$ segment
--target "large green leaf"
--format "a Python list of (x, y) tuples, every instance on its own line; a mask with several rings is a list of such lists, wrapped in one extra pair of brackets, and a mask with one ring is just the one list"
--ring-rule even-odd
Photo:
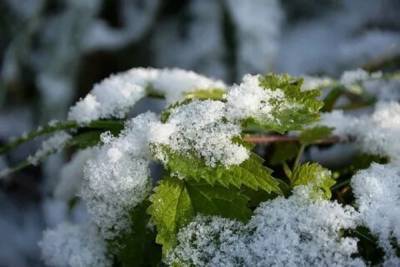
[(176, 236), (180, 228), (189, 223), (196, 214), (215, 215), (244, 221), (250, 218), (251, 212), (247, 206), (248, 198), (237, 190), (220, 186), (212, 186), (206, 183), (200, 183), (193, 181), (189, 182), (172, 177), (167, 177), (162, 180), (156, 188), (154, 193), (150, 199), (152, 203), (148, 210), (148, 212), (156, 226), (158, 232), (156, 241), (163, 246), (163, 254), (166, 255), (176, 244)]
[(243, 185), (255, 190), (261, 189), (267, 192), (281, 193), (279, 183), (271, 174), (271, 170), (263, 166), (263, 159), (254, 153), (252, 153), (248, 159), (239, 165), (235, 165), (227, 167), (219, 164), (215, 167), (207, 166), (203, 160), (191, 154), (182, 154), (165, 147), (161, 147), (167, 159), (166, 163), (166, 168), (173, 174), (197, 181), (204, 181), (211, 185), (218, 184), (227, 187), (232, 185), (239, 189)]

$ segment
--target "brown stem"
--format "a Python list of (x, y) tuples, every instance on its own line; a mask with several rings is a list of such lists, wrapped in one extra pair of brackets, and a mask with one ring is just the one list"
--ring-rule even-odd
[[(250, 143), (257, 144), (265, 144), (281, 142), (299, 142), (299, 137), (297, 136), (272, 135), (244, 135), (244, 140)], [(315, 141), (314, 144), (332, 144), (337, 143), (343, 141), (337, 136), (332, 136), (321, 140)]]

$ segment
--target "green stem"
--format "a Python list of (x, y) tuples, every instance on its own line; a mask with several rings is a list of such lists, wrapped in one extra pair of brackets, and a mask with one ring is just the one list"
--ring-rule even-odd
[(59, 122), (45, 126), (46, 127), (39, 127), (38, 129), (13, 140), (1, 147), (0, 148), (0, 155), (4, 154), (18, 146), (22, 144), (32, 140), (39, 136), (46, 135), (53, 133), (58, 131), (71, 129), (76, 128), (78, 127), (77, 123), (73, 121), (67, 121), (65, 122)]
[(24, 143), (31, 141), (37, 137), (54, 133), (60, 131), (65, 130), (80, 129), (78, 128), (87, 129), (97, 129), (118, 130), (122, 130), (124, 121), (116, 120), (95, 120), (88, 124), (80, 126), (77, 122), (73, 121), (69, 121), (53, 123), (43, 127), (39, 127), (38, 129), (20, 137), (6, 144), (0, 148), (0, 155), (4, 154)]

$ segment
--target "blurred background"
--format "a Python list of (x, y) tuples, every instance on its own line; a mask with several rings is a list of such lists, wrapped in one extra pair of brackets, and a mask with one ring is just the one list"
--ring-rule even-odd
[[(400, 68), (400, 1), (396, 0), (218, 0), (0, 0), (0, 144), (5, 143), (9, 138), (23, 134), (53, 119), (65, 119), (68, 107), (90, 90), (94, 83), (114, 73), (134, 67), (178, 67), (195, 71), (208, 76), (221, 79), (228, 83), (239, 82), (245, 73), (285, 72), (295, 75), (326, 75), (337, 77), (345, 70), (363, 67), (368, 70)], [(6, 180), (0, 181), (0, 267), (43, 266), (37, 244), (44, 229), (56, 225), (67, 216), (80, 216), (68, 214), (68, 208), (65, 203), (54, 198), (52, 193), (62, 170), (61, 165), (68, 159), (68, 155), (51, 156), (41, 167), (31, 167)], [(12, 165), (23, 159), (39, 145), (38, 141), (21, 147), (10, 154), (0, 157), (0, 170)]]

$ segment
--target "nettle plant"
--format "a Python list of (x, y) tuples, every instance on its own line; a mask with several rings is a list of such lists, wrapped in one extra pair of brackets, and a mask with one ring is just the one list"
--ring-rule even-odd
[[(373, 265), (400, 266), (400, 220), (400, 81), (397, 74), (368, 73), (361, 70), (344, 73), (340, 80), (308, 77), (297, 78), (286, 75), (245, 75), (241, 84), (228, 87), (223, 82), (210, 79), (191, 72), (175, 69), (160, 70), (138, 68), (110, 77), (95, 86), (91, 92), (72, 107), (66, 122), (53, 122), (4, 146), (1, 153), (43, 134), (53, 134), (34, 155), (14, 168), (2, 172), (3, 177), (30, 164), (37, 164), (46, 156), (62, 149), (77, 151), (61, 171), (61, 178), (55, 192), (56, 197), (67, 200), (71, 210), (83, 203), (89, 216), (84, 222), (66, 222), (53, 229), (45, 231), (40, 245), (44, 261), (51, 266), (291, 266), (357, 266)], [(130, 109), (141, 99), (147, 97), (165, 98), (166, 108), (159, 114), (146, 112), (134, 117), (128, 116)], [(357, 116), (345, 110), (366, 110), (366, 114)], [(335, 162), (329, 170), (327, 161)]]

